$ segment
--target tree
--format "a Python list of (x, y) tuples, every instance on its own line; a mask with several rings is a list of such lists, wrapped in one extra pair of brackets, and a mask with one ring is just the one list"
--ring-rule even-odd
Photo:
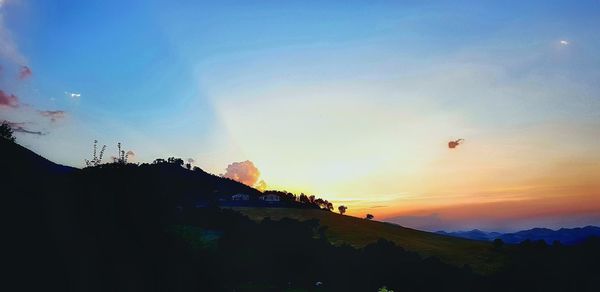
[(14, 143), (15, 142), (15, 138), (13, 134), (14, 132), (8, 122), (5, 121), (1, 123), (0, 130), (0, 137)]
[(347, 208), (346, 206), (342, 205), (341, 204), (338, 208), (339, 213), (342, 215), (346, 212)]
[(366, 215), (365, 219), (370, 220), (372, 220), (374, 217), (374, 215), (370, 214), (366, 214)]
[(503, 240), (499, 238), (496, 238), (493, 242), (493, 244), (494, 250), (498, 250), (497, 251), (501, 249), (504, 244)]
[(168, 163), (175, 164), (181, 166), (183, 166), (184, 162), (183, 159), (179, 158), (171, 157), (170, 156), (167, 160)]
[(107, 145), (103, 145), (99, 153), (98, 152), (98, 141), (94, 140), (93, 148), (93, 152), (92, 159), (90, 160), (84, 159), (84, 161), (86, 165), (86, 167), (95, 167), (101, 164), (106, 146)]
[(332, 211), (334, 208), (333, 203), (326, 201), (326, 208), (328, 211)]
[(153, 161), (153, 164), (162, 164), (167, 163), (164, 159), (160, 158), (156, 159)]

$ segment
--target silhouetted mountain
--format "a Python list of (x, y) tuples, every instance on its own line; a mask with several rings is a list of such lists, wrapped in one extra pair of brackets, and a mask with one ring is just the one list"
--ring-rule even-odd
[(552, 243), (555, 241), (559, 241), (560, 243), (570, 245), (582, 242), (588, 238), (594, 236), (600, 237), (600, 227), (592, 226), (587, 226), (582, 228), (562, 228), (558, 230), (553, 230), (545, 228), (535, 228), (512, 233), (487, 232), (476, 229), (469, 231), (461, 231), (451, 232), (439, 231), (435, 233), (444, 235), (475, 240), (490, 241), (498, 238), (502, 239), (505, 243), (511, 243), (513, 244), (520, 243), (526, 240), (536, 241), (541, 240), (545, 241), (547, 243)]
[(525, 240), (530, 240), (534, 241), (539, 240), (543, 240), (547, 243), (551, 243), (555, 241), (559, 241), (563, 244), (577, 244), (592, 236), (600, 237), (600, 227), (592, 226), (587, 226), (582, 228), (562, 228), (558, 230), (553, 230), (545, 228), (535, 228), (528, 230), (521, 231), (513, 233), (504, 234), (498, 238), (502, 239), (505, 243), (519, 243)]
[(494, 239), (503, 234), (496, 232), (487, 232), (476, 229), (474, 229), (470, 231), (457, 231), (453, 232), (437, 231), (436, 233), (444, 235), (456, 237), (476, 240), (485, 241), (489, 241)]
[(60, 165), (53, 162), (16, 143), (12, 143), (4, 139), (0, 139), (0, 155), (2, 163), (2, 171), (15, 175), (21, 173), (54, 174), (64, 174), (72, 172), (78, 169), (67, 166)]

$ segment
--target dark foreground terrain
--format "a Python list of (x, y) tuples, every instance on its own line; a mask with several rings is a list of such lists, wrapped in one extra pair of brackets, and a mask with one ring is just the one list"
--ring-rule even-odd
[[(218, 196), (237, 192), (257, 192), (235, 182), (197, 171), (188, 170), (175, 163), (160, 163), (151, 165), (111, 164), (81, 170), (57, 165), (14, 143), (0, 141), (1, 169), (5, 243), (3, 262), (8, 270), (1, 285), (22, 291), (375, 291), (384, 286), (395, 291), (598, 291), (600, 287), (600, 240), (592, 238), (573, 246), (549, 245), (542, 241), (527, 241), (514, 245), (451, 238), (436, 244), (443, 236), (393, 227), (377, 222), (356, 221), (357, 230), (385, 230), (364, 235), (345, 232), (343, 228), (357, 219), (315, 215), (301, 216), (297, 214), (331, 214), (327, 211), (300, 205), (288, 206), (290, 216), (281, 215), (287, 209), (245, 208), (219, 208)], [(478, 259), (472, 263), (490, 263), (477, 268), (468, 263), (474, 257)], [(395, 236), (393, 230), (404, 230)], [(389, 238), (376, 240), (378, 235)]]

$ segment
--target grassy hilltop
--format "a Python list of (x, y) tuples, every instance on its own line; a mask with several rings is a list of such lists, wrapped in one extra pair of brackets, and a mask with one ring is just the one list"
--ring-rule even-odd
[(347, 244), (359, 248), (383, 238), (394, 242), (407, 250), (416, 252), (423, 256), (435, 256), (446, 262), (461, 266), (468, 263), (475, 271), (482, 273), (492, 272), (501, 267), (504, 261), (504, 255), (493, 251), (491, 243), (450, 237), (412, 229), (389, 223), (367, 220), (345, 215), (320, 210), (283, 208), (253, 208), (238, 207), (234, 208), (252, 219), (258, 221), (268, 217), (274, 220), (278, 220), (285, 217), (302, 221), (317, 218), (322, 226), (327, 226), (326, 234), (329, 240), (336, 245)]

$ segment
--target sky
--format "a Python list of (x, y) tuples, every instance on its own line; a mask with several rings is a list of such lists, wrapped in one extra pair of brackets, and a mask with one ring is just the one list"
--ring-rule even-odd
[[(348, 207), (348, 214), (361, 217), (370, 212), (378, 219), (426, 230), (461, 230), (477, 228), (502, 232), (535, 227), (553, 228), (600, 225), (600, 14), (600, 1), (338, 1), (102, 1), (0, 0), (0, 119), (11, 122), (19, 143), (58, 163), (80, 167), (90, 158), (94, 139), (107, 146), (105, 161), (116, 155), (118, 141), (130, 152), (129, 161), (140, 163), (171, 156), (181, 157), (210, 172), (236, 178), (256, 187), (313, 194)], [(461, 138), (465, 140), (457, 148), (448, 149), (448, 142)]]

